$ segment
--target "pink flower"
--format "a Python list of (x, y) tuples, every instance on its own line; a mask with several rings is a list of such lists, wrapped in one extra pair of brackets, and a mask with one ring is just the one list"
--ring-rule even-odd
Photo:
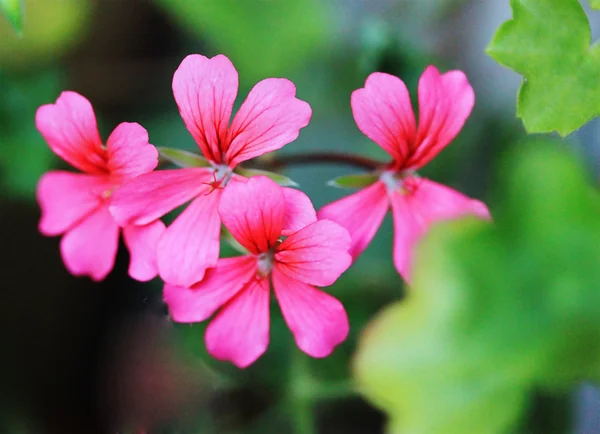
[(173, 92), (181, 115), (187, 128), (196, 141), (202, 153), (211, 164), (212, 168), (191, 168), (153, 172), (139, 177), (115, 195), (111, 211), (120, 223), (144, 224), (156, 219), (177, 207), (191, 200), (190, 204), (176, 219), (159, 241), (158, 258), (159, 273), (165, 281), (175, 285), (190, 286), (202, 279), (207, 268), (215, 266), (219, 256), (220, 223), (218, 208), (220, 198), (229, 181), (240, 176), (233, 174), (234, 168), (242, 162), (280, 148), (296, 139), (300, 129), (307, 125), (311, 116), (311, 109), (307, 103), (296, 98), (294, 84), (286, 79), (270, 78), (260, 82), (252, 89), (229, 126), (231, 114), (238, 88), (238, 73), (227, 57), (219, 55), (210, 59), (200, 55), (189, 55), (182, 62), (173, 77)]
[(474, 107), (474, 92), (462, 71), (451, 71), (441, 75), (434, 66), (429, 66), (420, 78), (418, 90), (419, 110), (419, 124), (417, 128), (407, 88), (399, 78), (383, 73), (373, 73), (367, 79), (364, 87), (353, 92), (351, 102), (354, 118), (360, 130), (392, 156), (393, 161), (380, 172), (378, 181), (358, 192), (328, 205), (318, 212), (319, 217), (336, 221), (348, 230), (352, 238), (350, 252), (355, 259), (372, 239), (391, 205), (394, 223), (394, 262), (398, 271), (406, 280), (410, 280), (411, 254), (416, 243), (435, 222), (451, 219), (470, 214), (489, 219), (489, 211), (483, 203), (469, 198), (456, 191), (427, 179), (418, 177), (415, 172), (433, 159), (459, 132)]
[[(177, 322), (190, 323), (204, 321), (220, 308), (219, 312), (207, 328), (205, 338), (209, 353), (218, 359), (231, 361), (239, 367), (246, 367), (252, 363), (266, 350), (269, 339), (269, 304), (271, 283), (286, 322), (291, 330), (300, 349), (313, 357), (325, 357), (347, 337), (349, 326), (345, 310), (338, 300), (312, 286), (329, 286), (350, 266), (351, 258), (347, 252), (350, 242), (348, 232), (336, 223), (325, 220), (316, 221), (316, 216), (309, 199), (297, 190), (282, 188), (267, 178), (258, 175), (244, 182), (234, 182), (222, 193), (219, 209), (221, 219), (236, 240), (250, 252), (247, 256), (220, 259), (215, 268), (208, 271), (203, 281), (189, 288), (165, 284), (164, 298), (169, 307), (172, 318)], [(286, 200), (286, 195), (294, 195), (294, 201)], [(292, 210), (287, 206), (290, 201), (295, 204)]]
[[(52, 236), (64, 234), (60, 246), (62, 258), (68, 270), (75, 275), (86, 275), (97, 281), (104, 279), (113, 267), (118, 246), (119, 228), (108, 209), (113, 193), (119, 186), (141, 174), (152, 171), (158, 163), (158, 154), (156, 148), (148, 143), (148, 135), (145, 129), (136, 123), (121, 123), (112, 131), (105, 148), (100, 138), (93, 109), (88, 100), (74, 92), (63, 92), (54, 104), (42, 105), (36, 113), (36, 125), (52, 150), (67, 163), (83, 172), (52, 171), (43, 175), (38, 184), (37, 197), (42, 213), (39, 228), (44, 235)], [(122, 231), (131, 255), (129, 275), (137, 280), (146, 281), (156, 276), (155, 245), (165, 228), (161, 221), (149, 221), (144, 225), (127, 225)]]

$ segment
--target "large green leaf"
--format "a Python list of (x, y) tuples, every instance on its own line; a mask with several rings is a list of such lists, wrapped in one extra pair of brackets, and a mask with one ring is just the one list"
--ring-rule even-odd
[(538, 143), (511, 156), (500, 172), (502, 189), (497, 193), (493, 224), (469, 219), (438, 225), (419, 247), (413, 284), (407, 300), (391, 306), (375, 319), (363, 335), (355, 361), (355, 374), (363, 393), (390, 415), (389, 431), (393, 433), (451, 434), (512, 432), (523, 414), (530, 392), (539, 387), (545, 390), (564, 390), (586, 378), (596, 378), (600, 368), (600, 197), (592, 187), (571, 155), (553, 146)]
[[(584, 11), (578, 0), (511, 0), (513, 18), (502, 25), (487, 48), (487, 53), (501, 64), (515, 70), (525, 77), (519, 93), (517, 113), (529, 132), (548, 132), (556, 130), (562, 135), (566, 135), (600, 114), (600, 44), (591, 45), (591, 32), (589, 23)], [(595, 0), (592, 5), (599, 6)]]

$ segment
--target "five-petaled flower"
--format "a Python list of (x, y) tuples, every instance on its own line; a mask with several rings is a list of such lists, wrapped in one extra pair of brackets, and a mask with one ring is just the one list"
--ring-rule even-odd
[[(200, 55), (189, 55), (182, 62), (173, 77), (174, 96), (185, 125), (197, 143), (203, 155), (211, 164), (211, 168), (190, 168), (158, 171), (138, 177), (115, 194), (111, 210), (116, 219), (123, 224), (143, 224), (153, 221), (186, 202), (193, 200), (169, 227), (158, 243), (158, 270), (164, 281), (175, 285), (190, 286), (202, 280), (207, 268), (214, 267), (218, 260), (221, 222), (218, 211), (219, 201), (229, 182), (239, 176), (232, 172), (242, 162), (280, 148), (296, 139), (300, 129), (307, 125), (311, 116), (311, 106), (295, 97), (295, 85), (287, 79), (273, 78), (262, 80), (252, 89), (229, 126), (231, 115), (238, 88), (238, 73), (227, 57), (218, 55), (210, 59)], [(246, 199), (238, 196), (239, 201)]]
[[(62, 257), (67, 268), (73, 275), (87, 275), (96, 280), (103, 280), (113, 267), (118, 246), (119, 227), (109, 212), (109, 207), (113, 193), (119, 186), (141, 174), (152, 171), (158, 165), (158, 153), (155, 147), (149, 143), (147, 131), (137, 123), (121, 123), (112, 132), (104, 147), (100, 138), (93, 109), (88, 100), (75, 92), (62, 92), (55, 104), (41, 105), (36, 114), (36, 125), (52, 150), (67, 163), (83, 172), (52, 171), (47, 173), (40, 179), (37, 190), (37, 197), (42, 213), (39, 227), (42, 234), (50, 236), (64, 234), (60, 246)], [(129, 224), (122, 229), (125, 241), (131, 254), (129, 273), (131, 277), (143, 281), (149, 280), (157, 274), (155, 252), (156, 243), (166, 227), (159, 221), (149, 220), (143, 225)]]
[(471, 199), (450, 188), (417, 176), (415, 172), (433, 159), (459, 132), (474, 106), (474, 93), (464, 74), (456, 70), (441, 75), (434, 66), (429, 66), (420, 78), (418, 89), (419, 113), (419, 124), (417, 129), (409, 94), (405, 85), (399, 78), (385, 73), (373, 73), (366, 79), (365, 87), (352, 92), (351, 103), (354, 117), (359, 129), (391, 155), (393, 159), (379, 174), (378, 181), (358, 192), (326, 206), (319, 211), (318, 217), (338, 222), (348, 230), (352, 238), (351, 254), (355, 258), (362, 252), (372, 239), (391, 204), (394, 223), (394, 262), (398, 271), (406, 280), (410, 279), (411, 255), (416, 243), (433, 223), (470, 214), (489, 219), (488, 209), (482, 202)]
[(351, 257), (347, 252), (350, 245), (349, 233), (338, 224), (327, 220), (316, 220), (315, 212), (309, 199), (301, 193), (291, 210), (286, 204), (285, 190), (266, 177), (259, 176), (233, 182), (222, 194), (219, 207), (221, 219), (232, 235), (248, 252), (246, 256), (220, 259), (214, 269), (209, 270), (203, 280), (190, 288), (165, 284), (164, 297), (174, 321), (188, 323), (204, 321), (220, 308), (219, 312), (206, 329), (206, 343), (209, 353), (218, 359), (231, 361), (240, 368), (252, 364), (266, 349), (269, 339), (269, 311), (270, 289), (271, 284), (286, 322), (291, 330), (300, 349), (314, 357), (325, 357), (347, 337), (349, 328), (347, 316), (343, 307), (337, 299), (312, 286), (330, 286), (350, 265)]

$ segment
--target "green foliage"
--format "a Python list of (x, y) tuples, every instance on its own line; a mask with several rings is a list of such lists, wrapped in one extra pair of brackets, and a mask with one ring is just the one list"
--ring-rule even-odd
[(346, 175), (337, 177), (329, 181), (328, 184), (329, 186), (341, 188), (362, 188), (372, 184), (379, 179), (378, 175), (374, 173), (368, 173), (366, 174), (362, 174)]
[(11, 27), (0, 18), (0, 67), (5, 70), (20, 70), (29, 69), (39, 71), (42, 64), (47, 63), (55, 63), (57, 58), (67, 52), (83, 40), (81, 36), (86, 29), (92, 15), (92, 3), (87, 0), (24, 0), (23, 2), (26, 13), (26, 30), (22, 36), (17, 35)]
[(2, 97), (0, 101), (0, 182), (3, 186), (3, 193), (18, 196), (33, 200), (36, 185), (39, 178), (44, 172), (50, 169), (53, 163), (57, 160), (35, 127), (35, 112), (40, 105), (54, 101), (59, 92), (60, 84), (58, 74), (54, 71), (45, 71), (30, 76), (14, 77), (0, 73), (0, 93)]
[(238, 168), (234, 171), (245, 177), (260, 176), (265, 176), (269, 178), (280, 185), (285, 186), (293, 186), (297, 187), (298, 185), (295, 181), (284, 175), (277, 173), (263, 170), (255, 169)]
[(600, 9), (600, 0), (590, 0), (591, 7), (595, 9)]
[(23, 21), (23, 6), (21, 0), (0, 0), (0, 9), (15, 30), (19, 35), (22, 33)]
[[(589, 22), (582, 7), (577, 0), (541, 0), (537, 1), (511, 0), (514, 18), (502, 24), (487, 48), (487, 53), (501, 64), (518, 72), (525, 77), (519, 93), (517, 113), (530, 133), (557, 131), (563, 136), (568, 134), (600, 114), (600, 44), (595, 44), (590, 47), (591, 33)], [(597, 8), (599, 2), (595, 0), (591, 3)]]
[(207, 38), (215, 49), (228, 55), (242, 74), (240, 78), (248, 83), (273, 75), (285, 75), (303, 65), (308, 57), (320, 51), (329, 38), (327, 33), (332, 26), (328, 25), (322, 3), (318, 0), (275, 1), (267, 0), (242, 1), (234, 0), (205, 0), (201, 1), (155, 0), (176, 17), (188, 29)]
[(198, 154), (183, 150), (165, 147), (157, 147), (161, 158), (166, 160), (180, 167), (186, 168), (201, 167), (211, 167), (210, 163), (203, 157)]
[(430, 434), (499, 433), (513, 432), (524, 412), (532, 390), (565, 391), (583, 379), (597, 379), (600, 367), (600, 266), (600, 197), (571, 155), (553, 145), (537, 143), (510, 156), (501, 170), (493, 224), (469, 219), (438, 225), (418, 248), (413, 285), (407, 299), (388, 308), (374, 320), (363, 335), (355, 361), (355, 374), (363, 393), (390, 415), (390, 433)]

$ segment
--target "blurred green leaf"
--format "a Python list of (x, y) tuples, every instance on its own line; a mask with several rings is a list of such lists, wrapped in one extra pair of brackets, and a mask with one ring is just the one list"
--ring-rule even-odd
[(0, 184), (7, 193), (26, 198), (33, 199), (38, 179), (44, 172), (50, 169), (55, 160), (54, 155), (46, 148), (35, 130), (24, 130), (22, 133), (13, 135), (6, 139), (0, 138)]
[(369, 173), (365, 174), (347, 175), (337, 177), (331, 180), (326, 183), (330, 186), (340, 188), (362, 188), (371, 185), (379, 179), (378, 175), (374, 173)]
[(200, 155), (195, 153), (178, 149), (165, 147), (157, 147), (158, 150), (161, 157), (178, 166), (183, 168), (206, 167), (211, 167), (210, 162)]
[(275, 1), (269, 0), (240, 1), (234, 0), (206, 0), (191, 2), (175, 0), (155, 0), (179, 20), (191, 31), (206, 37), (217, 50), (228, 55), (241, 73), (241, 81), (250, 80), (254, 81), (273, 75), (286, 75), (303, 65), (309, 55), (320, 51), (329, 39), (328, 32), (333, 28), (327, 21), (323, 3), (318, 0)]
[(0, 0), (0, 9), (5, 16), (19, 35), (22, 33), (23, 21), (23, 6), (21, 0)]
[(53, 163), (57, 160), (56, 156), (52, 153), (35, 127), (35, 112), (40, 105), (54, 101), (59, 93), (60, 85), (60, 75), (54, 70), (44, 70), (35, 74), (29, 75), (10, 76), (0, 73), (0, 93), (2, 97), (0, 101), (0, 186), (3, 192), (33, 200), (37, 181), (44, 172), (50, 169)]
[(516, 71), (525, 77), (519, 92), (517, 114), (522, 119), (527, 130), (532, 133), (556, 131), (565, 136), (600, 114), (600, 87), (597, 82), (600, 75), (600, 44), (591, 45), (591, 32), (589, 23), (581, 4), (576, 0), (541, 0), (537, 1), (511, 0), (514, 17), (500, 27), (487, 48), (487, 53), (501, 64)]
[(253, 169), (237, 168), (235, 171), (241, 175), (246, 177), (259, 176), (265, 176), (278, 184), (282, 186), (289, 186), (296, 187), (299, 185), (288, 177), (284, 175), (278, 173), (262, 170), (257, 169)]
[(594, 9), (600, 9), (600, 0), (590, 0), (591, 7)]
[(362, 336), (355, 362), (355, 374), (363, 393), (390, 415), (390, 433), (452, 434), (512, 432), (522, 416), (531, 391), (538, 387), (562, 392), (586, 378), (597, 378), (600, 360), (600, 196), (583, 175), (581, 168), (569, 153), (552, 145), (537, 142), (510, 156), (502, 170), (494, 224), (470, 219), (437, 225), (418, 248), (413, 286), (406, 301), (392, 305), (374, 320)]
[(93, 4), (88, 0), (22, 0), (26, 14), (27, 31), (19, 37), (10, 26), (0, 19), (0, 67), (6, 70), (16, 70), (21, 71), (28, 68), (33, 71), (39, 72), (43, 63), (55, 63), (57, 58), (84, 40), (81, 36), (85, 31), (90, 20)]

